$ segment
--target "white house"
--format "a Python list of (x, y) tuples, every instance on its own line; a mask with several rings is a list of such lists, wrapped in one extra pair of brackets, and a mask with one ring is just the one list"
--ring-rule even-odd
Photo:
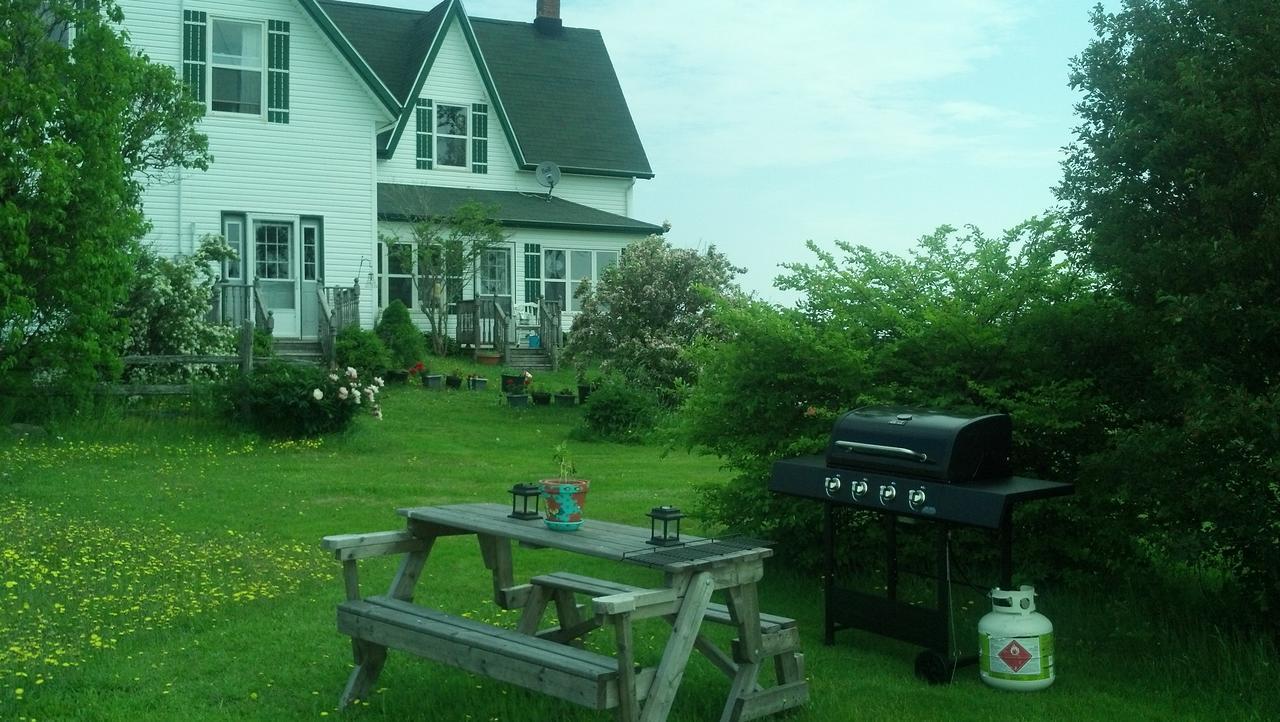
[[(222, 233), (242, 256), (223, 270), (227, 282), (252, 285), (272, 318), (276, 338), (315, 339), (324, 326), (322, 294), (359, 284), (359, 322), (367, 328), (392, 298), (419, 307), (412, 271), (378, 239), (395, 235), (408, 241), (406, 219), (445, 214), (468, 199), (496, 205), (510, 239), (482, 259), (479, 276), (465, 298), (479, 295), (510, 319), (509, 340), (521, 339), (514, 327), (527, 304), (544, 301), (543, 309), (565, 309), (559, 321), (566, 329), (575, 310), (573, 291), (582, 279), (596, 279), (630, 241), (663, 229), (630, 217), (635, 182), (653, 175), (602, 39), (598, 31), (563, 26), (558, 0), (537, 0), (530, 23), (468, 17), (461, 0), (445, 0), (429, 10), (409, 10), (327, 0), (119, 0), (132, 43), (152, 58), (177, 68), (207, 112), (201, 123), (214, 159), (208, 171), (184, 171), (148, 187), (143, 201), (153, 228), (147, 240), (162, 253), (188, 253), (205, 234)], [(544, 160), (557, 164), (563, 175), (551, 194), (536, 181), (534, 170)]]

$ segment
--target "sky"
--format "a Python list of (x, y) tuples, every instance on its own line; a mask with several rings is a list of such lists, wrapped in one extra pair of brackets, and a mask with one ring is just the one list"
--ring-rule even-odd
[[(973, 225), (992, 236), (1053, 206), (1063, 147), (1072, 141), (1078, 93), (1068, 88), (1069, 62), (1093, 38), (1088, 0), (560, 0), (564, 25), (601, 30), (656, 178), (637, 182), (632, 217), (653, 223), (671, 222), (668, 238), (676, 246), (704, 249), (713, 245), (746, 271), (740, 285), (767, 300), (790, 305), (796, 297), (773, 287), (781, 263), (812, 262), (807, 239), (829, 250), (840, 240), (902, 255), (939, 225)], [(532, 21), (537, 0), (462, 0), (470, 16)], [(439, 0), (356, 0), (383, 5), (429, 10)]]

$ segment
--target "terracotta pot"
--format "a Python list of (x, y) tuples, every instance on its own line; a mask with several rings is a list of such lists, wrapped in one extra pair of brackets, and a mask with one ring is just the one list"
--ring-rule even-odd
[(545, 479), (540, 481), (544, 503), (545, 523), (550, 529), (558, 531), (576, 531), (582, 524), (582, 513), (586, 494), (589, 488), (589, 481), (578, 479), (563, 480), (559, 479)]

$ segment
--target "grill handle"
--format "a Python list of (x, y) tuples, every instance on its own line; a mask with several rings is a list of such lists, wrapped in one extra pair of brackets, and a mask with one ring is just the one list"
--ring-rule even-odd
[(928, 460), (927, 454), (903, 447), (896, 447), (858, 442), (839, 440), (834, 443), (844, 449), (874, 455), (901, 458), (922, 463)]

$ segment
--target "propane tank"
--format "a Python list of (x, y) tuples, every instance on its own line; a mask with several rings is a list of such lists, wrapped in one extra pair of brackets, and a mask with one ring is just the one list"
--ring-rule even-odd
[(1052, 684), (1055, 678), (1053, 628), (1050, 620), (1035, 611), (1035, 592), (1033, 586), (1023, 585), (1018, 591), (994, 589), (989, 593), (993, 610), (981, 618), (978, 629), (980, 648), (979, 653), (980, 675), (985, 683), (998, 689), (1029, 691), (1044, 689)]

